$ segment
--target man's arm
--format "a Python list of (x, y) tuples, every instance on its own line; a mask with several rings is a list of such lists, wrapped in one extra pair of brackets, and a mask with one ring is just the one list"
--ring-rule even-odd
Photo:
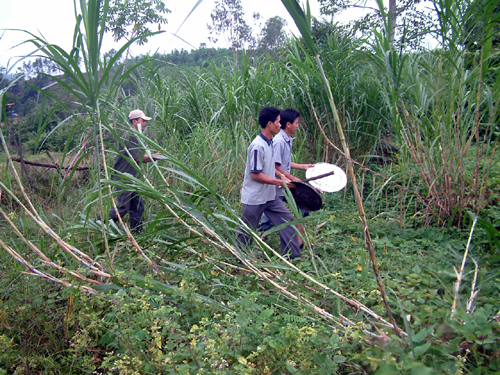
[[(285, 188), (282, 180), (281, 179), (277, 179), (270, 177), (263, 173), (262, 172), (258, 173), (254, 173), (252, 172), (251, 174), (252, 180), (265, 184), (273, 185), (278, 186), (281, 188)], [(289, 188), (294, 188), (295, 186), (289, 179), (285, 177), (284, 179), (286, 184)]]
[[(152, 159), (150, 158), (148, 154), (145, 154), (142, 160), (142, 163), (148, 163), (154, 160), (156, 160), (154, 156), (155, 155), (164, 155), (159, 152), (156, 153), (151, 155), (154, 158)], [(139, 157), (134, 160), (139, 163), (140, 161), (140, 157)]]
[[(292, 181), (296, 181), (301, 180), (291, 174), (284, 171), (279, 163), (275, 163), (275, 168), (277, 178), (278, 177), (284, 176), (290, 180)], [(299, 164), (291, 162), (291, 168), (294, 169), (301, 169), (306, 170), (309, 168), (314, 166), (314, 164)]]
[(300, 164), (292, 162), (291, 163), (291, 167), (292, 169), (296, 169), (307, 170), (309, 168), (314, 167), (315, 164)]
[(281, 179), (281, 175), (282, 176), (291, 181), (296, 181), (301, 180), (291, 174), (284, 171), (279, 163), (275, 163), (275, 172), (277, 177)]

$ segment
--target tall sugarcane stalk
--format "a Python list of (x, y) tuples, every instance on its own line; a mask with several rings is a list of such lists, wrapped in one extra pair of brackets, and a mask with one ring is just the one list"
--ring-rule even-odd
[(315, 60), (319, 71), (323, 80), (331, 109), (334, 117), (334, 120), (344, 152), (348, 170), (351, 180), (357, 205), (363, 227), (363, 231), (365, 239), (365, 245), (369, 255), (373, 271), (385, 306), (386, 311), (390, 319), (394, 323), (394, 328), (399, 336), (403, 337), (402, 332), (399, 328), (395, 319), (391, 312), (388, 302), (388, 300), (384, 285), (378, 268), (376, 256), (368, 225), (361, 195), (358, 186), (349, 149), (335, 103), (329, 82), (325, 74), (321, 60), (319, 55), (315, 55)]
[[(96, 175), (98, 190), (98, 209), (104, 218), (104, 207), (102, 189), (101, 164), (99, 154), (104, 148), (103, 144), (101, 103), (112, 97), (113, 93), (118, 90), (121, 84), (140, 63), (133, 66), (118, 77), (111, 74), (113, 66), (123, 54), (140, 36), (135, 36), (126, 42), (108, 61), (103, 63), (100, 55), (106, 28), (107, 13), (109, 8), (109, 0), (74, 0), (76, 24), (73, 40), (73, 47), (69, 53), (60, 47), (50, 43), (43, 38), (27, 32), (32, 38), (26, 41), (33, 44), (48, 59), (56, 64), (66, 77), (51, 76), (61, 87), (74, 97), (76, 102), (81, 106), (81, 110), (89, 117), (94, 141), (94, 168)], [(111, 256), (104, 222), (101, 222), (101, 230), (104, 242), (104, 249), (112, 268)], [(82, 61), (84, 69), (80, 68), (80, 57)], [(149, 33), (144, 36), (149, 36), (157, 33)], [(80, 12), (76, 11), (78, 3)]]
[(311, 27), (311, 16), (309, 2), (307, 0), (305, 12), (296, 0), (281, 0), (294, 20), (304, 40), (304, 43), (308, 51), (304, 51), (310, 60), (312, 55), (317, 69), (315, 73), (319, 73), (324, 85), (333, 117), (345, 155), (348, 170), (352, 183), (358, 209), (363, 227), (363, 231), (365, 239), (365, 246), (369, 254), (371, 263), (384, 304), (387, 314), (394, 325), (395, 332), (402, 338), (403, 334), (399, 328), (395, 319), (391, 312), (388, 302), (388, 300), (378, 267), (375, 253), (363, 205), (363, 201), (358, 188), (349, 149), (335, 103), (329, 81), (324, 71), (322, 62), (317, 48), (312, 38)]

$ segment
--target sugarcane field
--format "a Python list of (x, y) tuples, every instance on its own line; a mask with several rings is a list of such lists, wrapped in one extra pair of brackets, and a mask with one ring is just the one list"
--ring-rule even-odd
[(0, 374), (304, 374), (374, 375), (500, 374), (500, 105), (500, 2), (493, 0), (423, 1), (283, 0), (274, 2), (229, 0), (179, 2), (159, 0), (84, 0), (45, 2), (7, 0), (0, 7), (0, 107)]

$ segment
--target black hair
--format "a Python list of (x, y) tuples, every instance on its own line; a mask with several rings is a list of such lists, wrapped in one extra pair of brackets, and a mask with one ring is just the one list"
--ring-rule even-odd
[(132, 119), (129, 119), (130, 125), (131, 123), (132, 125), (134, 120), (138, 120), (140, 118), (136, 118)]
[(265, 107), (260, 110), (258, 120), (262, 128), (266, 128), (267, 125), (269, 121), (274, 122), (280, 114), (280, 110), (274, 107)]
[(292, 125), (294, 121), (301, 116), (299, 112), (297, 110), (291, 109), (286, 109), (280, 112), (280, 119), (281, 129), (286, 129), (286, 126), (288, 122), (292, 123)]

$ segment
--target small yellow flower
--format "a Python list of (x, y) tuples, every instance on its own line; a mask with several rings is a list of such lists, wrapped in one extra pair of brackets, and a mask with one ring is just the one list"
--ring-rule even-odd
[(362, 266), (358, 264), (357, 269), (357, 271), (362, 271), (363, 269), (363, 267)]
[(183, 279), (180, 284), (179, 291), (183, 292), (187, 283), (186, 280)]
[(248, 362), (244, 357), (239, 357), (238, 360), (238, 362), (246, 366)]

